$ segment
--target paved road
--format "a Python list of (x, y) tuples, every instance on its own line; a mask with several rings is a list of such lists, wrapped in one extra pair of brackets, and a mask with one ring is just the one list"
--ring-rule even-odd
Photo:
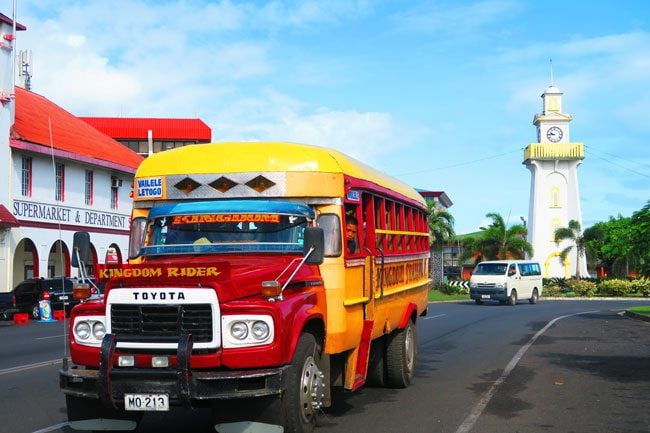
[[(414, 385), (404, 390), (365, 388), (355, 393), (336, 393), (334, 406), (326, 411), (317, 433), (396, 432), (490, 433), (525, 432), (650, 432), (650, 323), (633, 320), (618, 314), (627, 307), (640, 304), (633, 301), (542, 301), (536, 305), (521, 303), (514, 307), (491, 304), (477, 306), (469, 302), (430, 304), (429, 315), (418, 324), (419, 362)], [(34, 323), (21, 327), (0, 321), (0, 338), (3, 354), (0, 358), (0, 432), (73, 432), (65, 424), (64, 398), (58, 390), (57, 364), (23, 370), (13, 370), (16, 366), (45, 362), (59, 358), (63, 350), (60, 338), (63, 326)], [(146, 415), (137, 432), (211, 432), (208, 412), (198, 410), (190, 419), (173, 412), (163, 415)]]

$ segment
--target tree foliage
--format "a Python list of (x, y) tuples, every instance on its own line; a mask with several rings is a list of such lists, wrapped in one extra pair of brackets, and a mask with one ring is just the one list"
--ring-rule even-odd
[(434, 248), (439, 249), (446, 244), (455, 238), (455, 232), (453, 227), (454, 223), (454, 217), (449, 212), (442, 210), (436, 208), (436, 203), (432, 201), (428, 201), (427, 204), (429, 213), (428, 214), (428, 223), (430, 234), (430, 243)]
[(477, 263), (483, 260), (493, 260), (513, 258), (514, 259), (524, 259), (526, 255), (533, 256), (533, 249), (530, 243), (525, 240), (527, 233), (527, 228), (521, 224), (515, 224), (507, 227), (506, 223), (501, 215), (497, 213), (489, 213), (485, 216), (493, 221), (486, 227), (480, 227), (481, 231), (478, 236), (465, 238), (463, 241), (464, 260), (470, 257), (475, 257)]
[(607, 222), (600, 222), (585, 230), (584, 235), (586, 241), (587, 255), (591, 258), (590, 267), (603, 267), (607, 276), (625, 277), (633, 273), (640, 275), (650, 275), (650, 201), (641, 209), (633, 213), (632, 217), (611, 217)]
[(584, 257), (586, 249), (586, 240), (582, 232), (581, 224), (576, 220), (570, 220), (567, 227), (560, 227), (555, 230), (555, 241), (557, 245), (566, 240), (572, 242), (560, 251), (559, 258), (563, 263), (571, 251), (575, 249), (576, 251), (576, 279), (579, 281), (581, 277), (580, 270), (581, 258)]

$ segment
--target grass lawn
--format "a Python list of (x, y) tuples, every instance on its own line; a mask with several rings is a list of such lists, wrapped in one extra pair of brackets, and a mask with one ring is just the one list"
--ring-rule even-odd
[(428, 299), (430, 302), (435, 301), (439, 301), (462, 300), (468, 300), (470, 299), (468, 294), (456, 294), (450, 295), (444, 294), (438, 290), (430, 290), (428, 295)]
[(650, 306), (637, 306), (639, 307), (635, 307), (629, 308), (629, 311), (640, 314), (649, 315), (650, 317)]

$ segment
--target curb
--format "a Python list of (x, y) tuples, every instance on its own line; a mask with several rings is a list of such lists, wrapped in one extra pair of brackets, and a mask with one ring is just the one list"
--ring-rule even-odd
[(539, 298), (540, 301), (545, 300), (564, 300), (571, 301), (569, 300), (582, 301), (634, 301), (645, 302), (650, 303), (650, 298), (642, 297), (644, 298), (611, 297), (557, 297), (547, 297), (543, 296)]
[(648, 322), (650, 322), (650, 316), (648, 315), (636, 313), (628, 310), (624, 311), (624, 315), (631, 318)]

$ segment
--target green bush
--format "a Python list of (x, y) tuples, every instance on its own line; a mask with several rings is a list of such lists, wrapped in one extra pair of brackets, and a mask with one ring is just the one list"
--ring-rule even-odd
[(435, 283), (432, 288), (433, 290), (437, 290), (444, 294), (449, 295), (469, 295), (469, 289), (464, 287), (453, 285), (446, 283)]
[(645, 297), (650, 297), (650, 278), (645, 278), (643, 277), (638, 279), (631, 281), (631, 284), (633, 293), (641, 294)]
[(578, 281), (576, 280), (567, 281), (567, 285), (571, 292), (575, 293), (578, 296), (586, 296), (590, 297), (595, 295), (597, 290), (597, 286), (593, 281), (583, 280)]
[(549, 285), (544, 285), (543, 288), (542, 295), (545, 296), (552, 297), (561, 296), (565, 293), (565, 289), (563, 287), (553, 284), (547, 284)]
[(599, 292), (602, 294), (608, 294), (614, 296), (624, 296), (636, 292), (636, 290), (631, 282), (626, 280), (618, 279), (609, 279), (601, 282), (599, 286)]
[(560, 277), (549, 278), (551, 279), (543, 278), (543, 284), (546, 291), (546, 286), (550, 287), (553, 286), (558, 288), (560, 291), (557, 293), (558, 295), (569, 291), (568, 285), (568, 281), (564, 278)]

